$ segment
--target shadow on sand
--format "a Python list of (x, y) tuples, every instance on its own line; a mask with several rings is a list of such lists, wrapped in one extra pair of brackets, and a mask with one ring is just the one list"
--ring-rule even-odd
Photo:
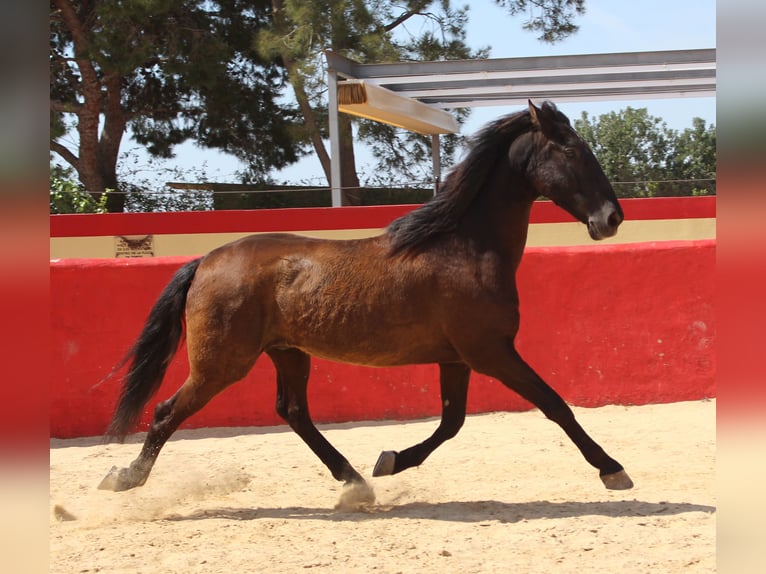
[(277, 519), (301, 519), (339, 521), (364, 521), (385, 518), (403, 518), (475, 523), (498, 521), (504, 524), (528, 520), (563, 518), (574, 518), (589, 515), (598, 515), (610, 517), (632, 517), (665, 516), (696, 512), (714, 513), (716, 509), (712, 506), (687, 503), (659, 502), (647, 502), (636, 500), (584, 502), (557, 502), (541, 501), (518, 503), (509, 503), (490, 500), (485, 501), (441, 502), (436, 503), (416, 502), (392, 505), (377, 505), (363, 506), (356, 510), (335, 510), (324, 508), (290, 507), (278, 508), (216, 508), (202, 509), (186, 515), (175, 514), (166, 516), (162, 520), (177, 521), (216, 519), (240, 520)]

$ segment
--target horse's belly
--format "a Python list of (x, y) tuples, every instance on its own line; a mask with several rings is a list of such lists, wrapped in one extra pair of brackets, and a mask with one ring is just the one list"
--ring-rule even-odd
[(453, 362), (459, 359), (453, 349), (447, 346), (434, 345), (430, 346), (419, 345), (410, 347), (404, 344), (396, 348), (383, 345), (372, 345), (365, 347), (358, 346), (342, 349), (320, 345), (309, 345), (298, 345), (302, 350), (313, 356), (328, 360), (350, 364), (377, 367), (399, 366), (413, 364)]
[(293, 325), (289, 332), (283, 333), (280, 339), (285, 345), (299, 348), (313, 356), (335, 361), (353, 364), (372, 366), (392, 366), (421, 363), (448, 362), (459, 359), (453, 348), (435, 326), (425, 325), (390, 325), (385, 322), (366, 319), (359, 319), (356, 325), (347, 323), (337, 324), (331, 321), (318, 324)]

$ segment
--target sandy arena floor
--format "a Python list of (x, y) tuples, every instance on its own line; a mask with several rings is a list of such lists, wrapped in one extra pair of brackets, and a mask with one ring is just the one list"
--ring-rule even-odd
[[(579, 421), (595, 440), (624, 465), (636, 485), (631, 491), (608, 491), (562, 431), (537, 411), (469, 416), (459, 436), (441, 446), (422, 466), (391, 477), (369, 478), (378, 502), (362, 509), (335, 509), (344, 490), (295, 434), (283, 427), (179, 431), (164, 448), (146, 486), (120, 494), (95, 489), (111, 465), (126, 466), (138, 453), (143, 435), (132, 436), (125, 445), (101, 445), (99, 439), (52, 440), (50, 454), (50, 571), (56, 573), (297, 573), (486, 573), (511, 571), (527, 573), (622, 571), (628, 573), (715, 572), (715, 400), (661, 405), (575, 409)], [(436, 419), (403, 423), (366, 423), (321, 426), (328, 439), (368, 478), (381, 450), (399, 450), (425, 439), (437, 425)]]

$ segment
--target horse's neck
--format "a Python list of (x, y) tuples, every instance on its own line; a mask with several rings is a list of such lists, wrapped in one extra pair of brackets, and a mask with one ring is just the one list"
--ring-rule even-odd
[(534, 196), (526, 187), (522, 179), (509, 173), (500, 173), (489, 181), (486, 188), (479, 193), (463, 219), (463, 230), (466, 235), (470, 235), (474, 243), (484, 249), (495, 251), (503, 257), (504, 263), (515, 270), (521, 259), (526, 242), (531, 209)]

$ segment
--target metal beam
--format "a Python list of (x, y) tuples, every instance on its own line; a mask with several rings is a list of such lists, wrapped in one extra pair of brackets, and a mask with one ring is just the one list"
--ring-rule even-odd
[[(330, 51), (326, 51), (330, 97), (330, 142), (337, 140), (337, 83), (339, 78), (360, 80), (383, 87), (400, 95), (434, 107), (446, 109), (484, 106), (525, 105), (528, 99), (561, 102), (619, 100), (689, 97), (714, 97), (716, 88), (716, 49), (707, 49), (553, 56), (515, 58), (361, 64)], [(331, 160), (339, 175), (339, 143), (334, 145)]]
[(362, 80), (347, 80), (337, 84), (338, 110), (353, 115), (370, 119), (426, 135), (445, 133), (455, 133), (459, 131), (459, 124), (453, 115), (440, 108), (423, 103), (415, 99)]
[(534, 99), (549, 99), (575, 97), (579, 102), (585, 94), (597, 99), (634, 99), (665, 94), (669, 97), (714, 96), (716, 81), (716, 49), (711, 49), (688, 50), (469, 60), (422, 62), (403, 62), (387, 64), (361, 64), (327, 51), (328, 69), (335, 69), (342, 77), (361, 79), (426, 103), (442, 108), (471, 107), (472, 101), (479, 105), (497, 105)]
[(341, 188), (341, 174), (340, 151), (338, 109), (337, 80), (337, 73), (332, 69), (328, 69), (328, 117), (330, 142), (331, 172), (330, 176), (331, 198), (331, 206), (338, 207), (342, 205)]
[(441, 169), (440, 146), (439, 134), (433, 134), (431, 146), (432, 154), (432, 163), (434, 183), (434, 196), (438, 193), (441, 182)]
[(572, 70), (576, 72), (585, 68), (617, 68), (624, 66), (636, 69), (642, 66), (659, 66), (662, 70), (673, 66), (696, 65), (715, 68), (716, 49), (706, 49), (573, 55), (512, 58), (403, 62), (379, 64), (361, 64), (328, 50), (325, 53), (329, 68), (336, 70), (342, 77), (361, 79), (375, 78), (392, 82), (398, 77), (404, 78), (429, 77), (432, 81), (434, 75), (453, 76), (475, 73), (496, 73), (523, 72), (547, 70), (554, 75), (560, 75), (563, 70)]

